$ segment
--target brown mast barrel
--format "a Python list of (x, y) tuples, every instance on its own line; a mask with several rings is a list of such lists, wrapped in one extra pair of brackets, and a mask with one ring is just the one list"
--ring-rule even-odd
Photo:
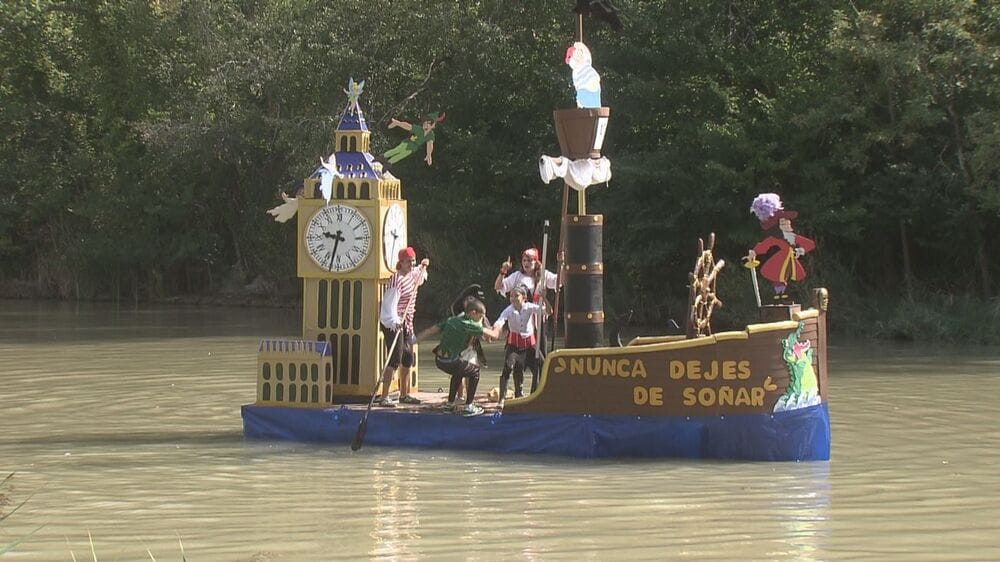
[[(563, 258), (560, 268), (563, 283), (565, 342), (566, 348), (602, 347), (604, 339), (603, 281), (603, 216), (586, 214), (584, 191), (578, 191), (577, 215), (568, 215), (568, 185), (564, 185), (560, 247)], [(570, 160), (601, 158), (601, 150), (610, 114), (609, 107), (594, 108), (577, 108), (554, 110), (553, 115), (562, 158)]]
[(567, 348), (602, 347), (604, 339), (603, 283), (603, 215), (568, 215), (566, 223), (565, 260), (563, 265), (565, 310), (565, 340)]

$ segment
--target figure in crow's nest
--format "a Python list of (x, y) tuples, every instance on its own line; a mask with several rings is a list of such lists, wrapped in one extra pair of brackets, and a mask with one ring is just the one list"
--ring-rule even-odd
[(617, 31), (622, 30), (623, 26), (618, 14), (617, 8), (612, 4), (610, 0), (577, 0), (576, 5), (573, 11), (584, 16), (591, 15), (605, 22)]

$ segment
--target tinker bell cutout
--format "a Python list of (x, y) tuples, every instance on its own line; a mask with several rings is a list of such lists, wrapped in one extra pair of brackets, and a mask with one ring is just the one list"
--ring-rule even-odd
[(445, 119), (445, 113), (428, 113), (421, 122), (420, 127), (414, 127), (413, 124), (392, 118), (389, 124), (389, 129), (398, 127), (411, 132), (411, 136), (401, 142), (395, 147), (385, 152), (384, 156), (389, 164), (394, 164), (415, 153), (421, 145), (425, 145), (425, 156), (424, 160), (429, 167), (432, 163), (432, 157), (435, 137), (434, 130), (437, 125)]
[(348, 99), (348, 104), (344, 112), (359, 113), (360, 111), (360, 107), (358, 101), (363, 91), (365, 83), (364, 79), (360, 83), (356, 82), (352, 76), (349, 80), (347, 89), (343, 90)]

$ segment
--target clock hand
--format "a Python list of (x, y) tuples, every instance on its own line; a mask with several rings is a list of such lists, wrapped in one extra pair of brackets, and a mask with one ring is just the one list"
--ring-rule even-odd
[(331, 254), (329, 270), (330, 268), (331, 272), (334, 268), (334, 259), (336, 255), (339, 243), (346, 240), (342, 235), (342, 231), (338, 230), (335, 236), (325, 232), (324, 234), (328, 237), (334, 239), (334, 246)]

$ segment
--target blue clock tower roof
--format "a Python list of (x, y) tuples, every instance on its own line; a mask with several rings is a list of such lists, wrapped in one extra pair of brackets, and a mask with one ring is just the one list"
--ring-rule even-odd
[(370, 153), (362, 152), (346, 152), (336, 151), (337, 169), (346, 178), (357, 178), (380, 179), (373, 166), (374, 158)]
[(347, 131), (369, 131), (367, 123), (363, 113), (359, 108), (349, 105), (344, 111), (336, 130)]

